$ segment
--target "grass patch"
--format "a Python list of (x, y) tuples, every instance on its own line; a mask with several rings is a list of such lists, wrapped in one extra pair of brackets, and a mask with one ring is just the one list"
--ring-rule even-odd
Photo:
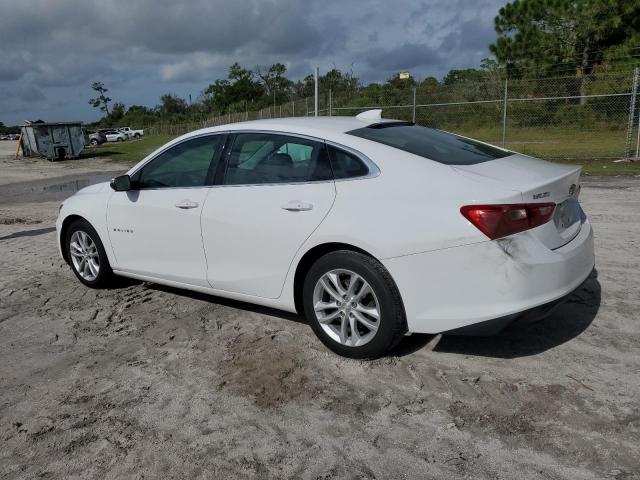
[[(554, 129), (534, 129), (515, 128), (508, 130), (507, 148), (529, 155), (560, 163), (582, 165), (584, 175), (605, 176), (623, 175), (627, 176), (640, 175), (640, 161), (632, 162), (614, 162), (624, 150), (626, 132), (606, 130), (600, 131), (589, 131)], [(172, 140), (174, 136), (146, 136), (139, 140), (117, 143), (106, 143), (98, 147), (85, 150), (86, 154), (90, 156), (108, 157), (116, 161), (135, 164), (159, 147)], [(498, 137), (501, 133), (496, 129), (488, 128), (484, 129), (460, 129), (455, 132), (499, 145)]]
[(97, 147), (85, 150), (86, 154), (93, 157), (108, 157), (115, 161), (135, 164), (160, 147), (174, 138), (174, 136), (146, 136), (139, 140), (133, 140), (122, 142), (105, 143)]
[(581, 165), (582, 167), (582, 174), (589, 176), (616, 176), (620, 175), (625, 176), (640, 176), (640, 161), (626, 162), (613, 162), (612, 160), (592, 159), (570, 159), (566, 160), (553, 160), (559, 163)]
[[(603, 129), (599, 130), (588, 129), (584, 130), (561, 128), (525, 128), (507, 127), (506, 148), (525, 154), (559, 163), (582, 165), (584, 175), (604, 175), (608, 176), (619, 175), (640, 175), (640, 161), (632, 162), (613, 162), (624, 156), (626, 137), (626, 130)], [(483, 128), (477, 129), (463, 128), (454, 132), (467, 136), (500, 145), (502, 132), (497, 128)]]

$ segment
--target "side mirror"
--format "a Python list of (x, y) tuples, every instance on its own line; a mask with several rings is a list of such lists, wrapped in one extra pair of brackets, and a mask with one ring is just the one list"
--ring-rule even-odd
[(120, 175), (120, 176), (113, 178), (110, 183), (111, 188), (116, 191), (127, 191), (131, 190), (131, 178), (127, 175)]

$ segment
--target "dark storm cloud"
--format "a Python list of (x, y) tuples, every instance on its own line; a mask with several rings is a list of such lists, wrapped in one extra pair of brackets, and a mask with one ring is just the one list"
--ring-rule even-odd
[(46, 99), (44, 93), (40, 90), (31, 86), (30, 86), (20, 89), (16, 92), (15, 92), (20, 100), (27, 103), (34, 102), (40, 102)]
[(486, 51), (488, 45), (495, 40), (495, 32), (492, 24), (480, 24), (473, 20), (469, 20), (455, 25), (455, 29), (443, 40), (443, 47), (448, 51)]
[[(294, 79), (306, 76), (315, 65), (325, 71), (334, 67), (350, 70), (365, 81), (383, 80), (396, 70), (410, 70), (415, 76), (444, 75), (449, 68), (461, 68), (477, 65), (483, 56), (488, 56), (487, 44), (493, 40), (493, 18), (504, 0), (435, 0), (419, 2), (412, 0), (369, 0), (365, 3), (357, 0), (193, 0), (188, 2), (172, 0), (0, 0), (0, 121), (7, 123), (30, 117), (94, 118), (99, 114), (86, 103), (92, 93), (88, 85), (97, 79), (106, 83), (114, 100), (152, 105), (162, 93), (171, 92), (184, 96), (197, 94), (215, 79), (226, 75), (229, 65), (236, 61), (249, 68), (279, 62), (285, 63)], [(44, 111), (33, 111), (36, 105)]]
[(371, 49), (363, 54), (363, 59), (370, 67), (379, 69), (384, 71), (401, 70), (408, 70), (415, 67), (432, 65), (440, 63), (441, 58), (436, 49), (431, 48), (425, 44), (406, 44), (395, 47), (386, 49), (382, 48)]
[(24, 74), (24, 70), (11, 65), (4, 64), (0, 64), (0, 82), (7, 81), (11, 81), (20, 79)]

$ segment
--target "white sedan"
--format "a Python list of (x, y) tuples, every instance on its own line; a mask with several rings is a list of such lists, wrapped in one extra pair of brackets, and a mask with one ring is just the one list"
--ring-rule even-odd
[(288, 118), (232, 124), (195, 131), (171, 141), (134, 166), (126, 175), (83, 189), (62, 203), (56, 226), (60, 251), (80, 281), (90, 287), (104, 287), (114, 274), (207, 293), (303, 314), (321, 341), (335, 353), (354, 358), (373, 358), (383, 355), (408, 333), (492, 333), (520, 316), (538, 316), (579, 286), (594, 268), (593, 231), (578, 202), (580, 168), (550, 163), (449, 133), (399, 121), (382, 119), (377, 110), (354, 117)]
[(105, 130), (103, 132), (108, 142), (120, 142), (124, 141), (128, 139), (128, 136), (124, 133), (120, 131), (116, 130)]

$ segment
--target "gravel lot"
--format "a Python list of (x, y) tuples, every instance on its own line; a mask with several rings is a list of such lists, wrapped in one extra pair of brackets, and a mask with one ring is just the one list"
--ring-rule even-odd
[(55, 163), (11, 158), (15, 143), (0, 142), (0, 477), (5, 478), (395, 478), (514, 478), (619, 479), (640, 478), (640, 327), (637, 310), (640, 306), (640, 178), (587, 179), (580, 196), (596, 231), (597, 274), (549, 318), (534, 326), (515, 328), (496, 338), (443, 338), (437, 344), (431, 336), (408, 336), (391, 356), (374, 362), (347, 361), (327, 352), (300, 318), (268, 309), (144, 283), (122, 281), (118, 287), (97, 292), (83, 287), (56, 253), (54, 225), (58, 204), (78, 186), (112, 176), (123, 167), (104, 158)]

